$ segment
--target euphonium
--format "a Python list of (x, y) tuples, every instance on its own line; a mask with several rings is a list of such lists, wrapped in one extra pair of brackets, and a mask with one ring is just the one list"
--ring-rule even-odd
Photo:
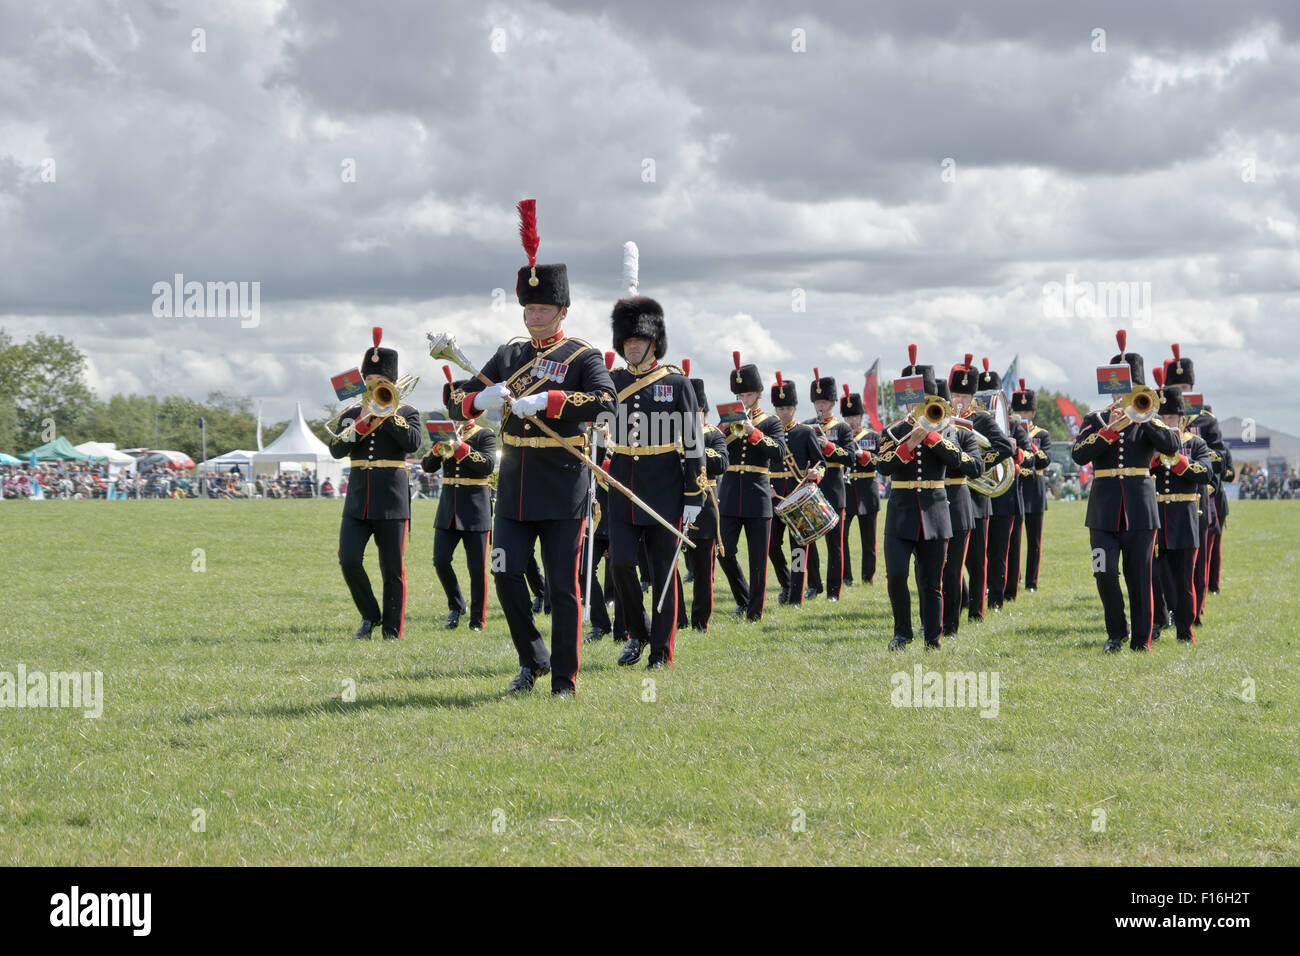
[[(981, 476), (969, 479), (967, 484), (971, 491), (991, 498), (999, 497), (1008, 491), (1015, 480), (1015, 469), (1013, 461), (1005, 460), (985, 470)], [(983, 412), (989, 414), (1004, 433), (1010, 435), (1011, 429), (1005, 393), (1000, 390), (986, 390), (976, 394), (971, 403), (971, 412)], [(973, 428), (976, 443), (982, 452), (987, 451), (991, 444), (987, 437)]]

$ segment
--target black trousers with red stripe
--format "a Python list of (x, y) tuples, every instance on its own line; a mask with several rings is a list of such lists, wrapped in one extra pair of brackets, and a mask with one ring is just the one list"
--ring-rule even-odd
[[(581, 608), (578, 601), (578, 578), (585, 518), (521, 521), (498, 515), (494, 522), (492, 563), (498, 599), (504, 613), (521, 667), (551, 668), (552, 690), (576, 691), (576, 677), (579, 667), (581, 632)], [(551, 646), (549, 650), (534, 622), (525, 571), (536, 541), (540, 538), (542, 547), (542, 567), (551, 603)]]
[(911, 641), (914, 636), (912, 620), (909, 581), (912, 559), (915, 554), (916, 574), (923, 635), (927, 643), (939, 640), (942, 623), (942, 578), (948, 539), (913, 540), (897, 537), (886, 533), (884, 537), (884, 552), (888, 594), (890, 599), (894, 623), (894, 636)]
[(861, 572), (861, 580), (871, 583), (874, 578), (877, 563), (876, 528), (878, 511), (863, 515), (859, 515), (846, 510), (844, 514), (843, 580), (853, 580), (853, 567), (851, 555), (852, 527), (855, 521), (862, 551)]
[(1007, 598), (1009, 567), (1008, 562), (1011, 537), (1016, 519), (1014, 515), (1002, 516), (994, 515), (989, 520), (987, 539), (987, 606), (992, 609), (1000, 608)]
[(1208, 560), (1209, 579), (1208, 586), (1209, 590), (1216, 592), (1220, 590), (1220, 580), (1222, 553), (1222, 540), (1226, 526), (1226, 522), (1217, 533), (1211, 531), (1210, 538), (1210, 552)]
[(828, 597), (839, 599), (842, 590), (844, 543), (844, 510), (839, 510), (839, 520), (834, 528), (818, 541), (811, 542), (806, 548), (807, 577), (809, 585), (820, 593), (823, 589), (820, 566), (819, 541), (826, 542), (828, 553), (828, 565), (825, 589)]
[(1007, 569), (1007, 576), (1004, 594), (1006, 600), (1013, 601), (1017, 599), (1021, 574), (1020, 567), (1024, 521), (1023, 516), (1017, 515), (1014, 519), (1008, 546)]
[(1121, 560), (1132, 624), (1131, 645), (1134, 649), (1149, 647), (1154, 614), (1152, 587), (1154, 541), (1156, 532), (1152, 530), (1125, 530), (1112, 532), (1089, 528), (1094, 565), (1094, 574), (1103, 608), (1108, 639), (1119, 641), (1129, 636), (1129, 622), (1125, 615), (1124, 595), (1119, 583)]
[(1031, 512), (1024, 515), (1024, 523), (1026, 550), (1024, 585), (1028, 589), (1037, 589), (1038, 585), (1042, 548), (1042, 532), (1044, 517), (1044, 512)]
[(987, 585), (987, 545), (989, 517), (976, 518), (971, 531), (966, 553), (967, 587), (968, 607), (970, 620), (982, 620), (984, 616)]
[[(618, 600), (622, 605), (629, 629), (629, 637), (650, 645), (650, 663), (661, 660), (671, 663), (677, 625), (678, 589), (669, 585), (662, 609), (658, 609), (659, 597), (667, 583), (677, 570), (674, 560), (678, 538), (658, 524), (637, 525), (619, 521), (609, 521), (610, 562)], [(650, 627), (645, 628), (646, 614), (638, 569), (642, 550), (648, 559), (650, 588)]]
[[(401, 636), (404, 622), (405, 586), (403, 559), (406, 536), (409, 523), (408, 519), (360, 519), (344, 516), (341, 522), (338, 555), (343, 575), (362, 619), (381, 624), (383, 631)], [(375, 539), (383, 588), (383, 608), (377, 602), (363, 563), (366, 546), (373, 535)]]
[(961, 598), (962, 576), (970, 535), (970, 530), (955, 531), (953, 536), (947, 540), (946, 556), (942, 574), (942, 635), (947, 636), (957, 636), (963, 607)]
[[(766, 575), (772, 521), (772, 517), (742, 517), (722, 515), (720, 519), (721, 538), (726, 554), (717, 560), (727, 578), (737, 605), (745, 608), (749, 620), (761, 620), (765, 601)], [(745, 535), (748, 557), (749, 580), (741, 573), (736, 554), (742, 529)]]
[[(470, 614), (471, 623), (480, 627), (485, 626), (487, 562), (490, 532), (437, 528), (435, 532), (433, 562), (436, 573), (447, 597), (448, 609)], [(463, 544), (470, 577), (471, 604), (466, 605), (453, 564), (454, 552), (458, 544)]]
[(697, 630), (707, 630), (713, 608), (713, 590), (716, 562), (715, 538), (695, 538), (690, 538), (697, 546), (693, 549), (685, 549), (687, 565), (693, 575), (690, 611), (690, 626)]
[(1196, 597), (1193, 577), (1198, 549), (1162, 549), (1156, 557), (1156, 568), (1159, 585), (1160, 599), (1156, 602), (1153, 636), (1157, 635), (1165, 622), (1161, 617), (1172, 610), (1178, 639), (1194, 642), (1193, 627)]

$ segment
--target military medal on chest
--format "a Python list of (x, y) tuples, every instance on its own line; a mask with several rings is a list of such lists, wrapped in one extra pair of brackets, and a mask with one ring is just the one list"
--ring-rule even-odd
[(550, 380), (558, 383), (563, 381), (569, 372), (569, 364), (538, 358), (531, 369), (532, 376), (539, 380)]

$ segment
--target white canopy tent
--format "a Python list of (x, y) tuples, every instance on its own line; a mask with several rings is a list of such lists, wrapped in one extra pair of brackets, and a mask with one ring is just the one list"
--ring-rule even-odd
[(295, 415), (284, 432), (262, 451), (253, 454), (254, 475), (261, 476), (273, 476), (281, 473), (283, 464), (295, 462), (309, 466), (315, 475), (317, 487), (327, 476), (337, 489), (343, 477), (343, 463), (332, 457), (327, 446), (311, 432), (302, 414), (301, 404), (297, 402)]
[(202, 462), (196, 467), (197, 473), (206, 474), (229, 475), (232, 468), (238, 468), (240, 474), (247, 479), (253, 472), (253, 459), (258, 453), (253, 450), (242, 450), (236, 449)]
[(75, 446), (76, 450), (97, 459), (105, 459), (110, 477), (116, 477), (122, 470), (133, 474), (136, 470), (136, 458), (118, 450), (115, 443), (102, 443), (87, 441)]

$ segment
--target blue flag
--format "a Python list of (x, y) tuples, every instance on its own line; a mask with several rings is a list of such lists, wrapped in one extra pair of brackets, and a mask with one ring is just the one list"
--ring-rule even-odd
[(1016, 384), (1019, 378), (1018, 371), (1018, 361), (1019, 357), (1017, 353), (1011, 364), (1002, 377), (1002, 388), (1006, 396), (1007, 408), (1011, 408), (1013, 394), (1016, 389)]

